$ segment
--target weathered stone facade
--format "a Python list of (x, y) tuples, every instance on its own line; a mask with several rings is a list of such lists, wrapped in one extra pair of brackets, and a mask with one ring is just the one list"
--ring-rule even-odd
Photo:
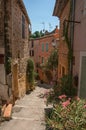
[(59, 55), (58, 64), (58, 79), (62, 77), (62, 76), (67, 74), (68, 72), (68, 49), (67, 44), (65, 40), (65, 37), (63, 33), (64, 26), (62, 25), (64, 25), (64, 21), (67, 20), (68, 20), (69, 15), (70, 11), (70, 0), (57, 0), (59, 1), (56, 0), (56, 2), (53, 15), (58, 16), (60, 19), (60, 41), (59, 48), (59, 52), (58, 57)]
[[(2, 45), (5, 53), (4, 64), (6, 64), (6, 54), (11, 60), (11, 65), (12, 83), (12, 93), (14, 97), (15, 98), (19, 98), (25, 94), (26, 90), (26, 69), (27, 59), (29, 58), (28, 45), (29, 34), (30, 28), (29, 29), (30, 21), (28, 16), (23, 2), (22, 0), (18, 1), (20, 0), (0, 0), (0, 1), (3, 6), (1, 6), (2, 8), (3, 16), (0, 17), (4, 19), (2, 20), (5, 22), (0, 21), (2, 24), (0, 28), (0, 33), (1, 31), (3, 32), (3, 36), (1, 40), (0, 38), (0, 45)], [(2, 31), (1, 29), (2, 27)], [(2, 39), (2, 43), (1, 41)], [(7, 74), (8, 76), (8, 73)]]

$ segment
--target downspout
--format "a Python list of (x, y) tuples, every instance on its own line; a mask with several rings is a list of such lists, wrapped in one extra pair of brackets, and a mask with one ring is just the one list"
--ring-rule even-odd
[[(72, 97), (72, 90), (71, 92), (72, 88), (72, 84), (73, 72), (73, 51), (74, 37), (74, 22), (70, 22), (70, 42), (71, 46), (70, 44), (71, 49), (70, 52), (71, 50), (70, 54), (71, 52), (71, 57), (70, 61), (69, 72), (71, 77), (70, 78), (70, 94)], [(70, 0), (70, 20), (73, 21), (75, 20), (75, 0)]]
[(12, 59), (11, 66), (12, 78), (12, 93), (11, 93), (13, 97), (13, 104), (15, 104), (15, 97), (14, 90), (14, 86), (13, 73), (13, 0), (11, 0), (11, 19), (12, 17), (11, 21), (12, 19), (11, 25), (12, 23), (12, 32), (11, 36), (12, 40), (11, 38), (12, 51), (11, 49), (12, 53), (11, 51), (12, 55)]
[(5, 84), (7, 84), (7, 80), (6, 69), (6, 57), (7, 53), (6, 48), (6, 29), (5, 31), (6, 25), (6, 1), (4, 0), (4, 49), (5, 53), (4, 51), (5, 55), (4, 59), (5, 65), (4, 63), (5, 69)]
[[(71, 30), (70, 28), (71, 32), (71, 45), (72, 53), (72, 57), (70, 65), (70, 73), (72, 76), (73, 78), (73, 53), (74, 39), (74, 22), (72, 22), (71, 25)], [(71, 0), (72, 8), (71, 17), (71, 21), (75, 21), (75, 4), (76, 0)]]

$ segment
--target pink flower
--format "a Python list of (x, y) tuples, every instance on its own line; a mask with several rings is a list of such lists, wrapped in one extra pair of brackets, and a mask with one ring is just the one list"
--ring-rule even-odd
[(68, 106), (70, 103), (70, 101), (68, 100), (64, 102), (63, 101), (62, 105), (64, 108)]
[(80, 101), (80, 98), (77, 96), (74, 98), (78, 101)]
[(68, 98), (69, 102), (71, 99), (72, 98)]
[(86, 105), (84, 105), (84, 108), (86, 108)]
[(57, 98), (61, 99), (66, 98), (68, 96), (64, 95), (62, 95)]

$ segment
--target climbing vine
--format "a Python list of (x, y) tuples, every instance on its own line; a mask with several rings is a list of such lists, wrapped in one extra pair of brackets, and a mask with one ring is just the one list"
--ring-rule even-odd
[(52, 51), (50, 55), (46, 64), (46, 68), (50, 69), (51, 70), (56, 69), (58, 65), (58, 53), (57, 49), (56, 49)]
[[(70, 89), (69, 92), (70, 96), (72, 92), (73, 87), (72, 89), (72, 79), (71, 68), (70, 68), (72, 64), (73, 58), (73, 51), (71, 43), (71, 37), (69, 35), (69, 29), (70, 25), (68, 24), (71, 22), (69, 22), (71, 19), (72, 8), (72, 4), (70, 0), (70, 8), (69, 12), (68, 21), (66, 21), (65, 32), (64, 33), (65, 39), (68, 49), (68, 75), (69, 89)], [(71, 35), (71, 34), (70, 33), (70, 35)]]
[(9, 46), (7, 44), (6, 48), (7, 52), (6, 50), (5, 63), (6, 74), (7, 74), (11, 73), (11, 54)]
[(68, 21), (66, 21), (64, 34), (66, 43), (68, 48), (68, 72), (70, 75), (70, 66), (71, 62), (73, 59), (73, 51), (71, 45), (71, 38), (69, 36), (69, 21), (71, 18), (71, 16), (72, 6), (70, 1), (70, 11), (69, 12)]

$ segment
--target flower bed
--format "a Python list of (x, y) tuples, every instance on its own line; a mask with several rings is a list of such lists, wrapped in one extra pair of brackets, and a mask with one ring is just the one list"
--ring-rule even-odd
[(84, 100), (82, 100), (78, 98), (74, 99), (68, 98), (64, 95), (62, 95), (58, 97), (59, 101), (59, 103), (54, 105), (53, 109), (49, 116), (46, 116), (46, 120), (47, 130), (86, 130), (86, 101)]

